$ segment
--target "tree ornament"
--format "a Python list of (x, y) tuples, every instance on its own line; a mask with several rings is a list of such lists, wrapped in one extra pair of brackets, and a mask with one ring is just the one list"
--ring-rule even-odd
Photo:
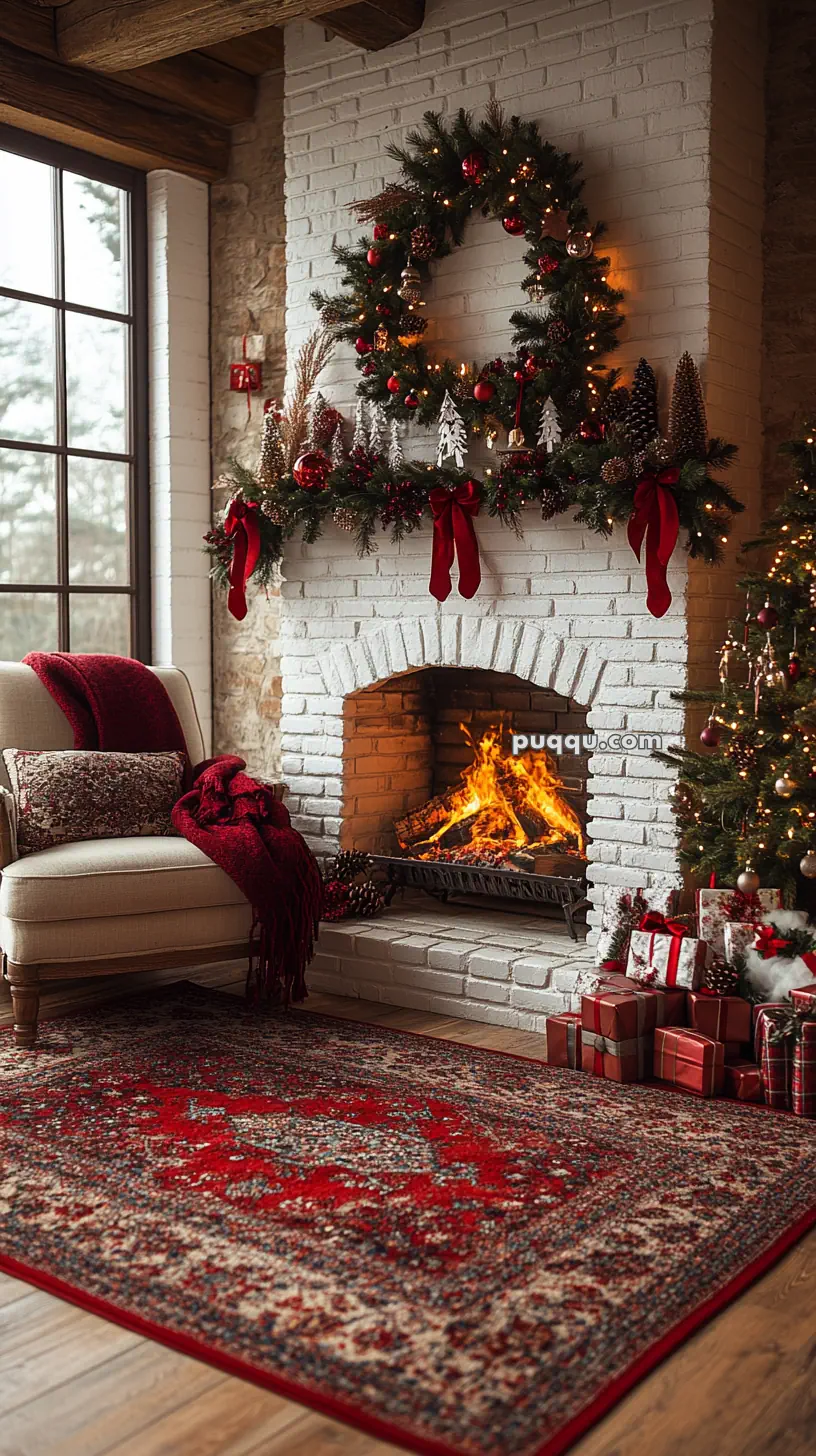
[(378, 249), (371, 247), (367, 253), (367, 261), (369, 265), (374, 268), (378, 268), (382, 262), (382, 254)]
[(509, 431), (508, 442), (511, 449), (520, 449), (524, 447), (526, 442), (525, 436), (523, 430), (519, 427), (515, 427)]
[(646, 359), (641, 357), (636, 367), (628, 408), (623, 423), (624, 431), (631, 444), (645, 452), (646, 448), (659, 434), (657, 383), (654, 372)]
[(721, 732), (712, 714), (700, 734), (700, 741), (705, 748), (715, 749), (720, 745), (721, 739)]
[(372, 361), (368, 361), (363, 367), (361, 373), (367, 377), (371, 377), (375, 375), (377, 371), (377, 365)]
[(548, 340), (554, 345), (559, 346), (565, 344), (570, 337), (570, 330), (568, 325), (564, 319), (560, 317), (553, 318), (548, 326), (547, 333)]
[(322, 307), (320, 311), (321, 322), (328, 328), (336, 326), (343, 321), (343, 310), (338, 301), (333, 300), (329, 300)]
[(550, 292), (541, 280), (536, 280), (524, 287), (527, 293), (531, 304), (544, 308), (544, 314), (545, 318), (551, 304), (551, 296)]
[(285, 472), (286, 467), (283, 443), (278, 421), (274, 410), (270, 409), (265, 414), (263, 419), (259, 459), (256, 476), (259, 485), (269, 487), (275, 485)]
[(567, 234), (565, 245), (567, 253), (570, 257), (581, 260), (588, 258), (594, 251), (594, 239), (591, 231), (577, 230), (572, 230)]
[(795, 684), (800, 678), (802, 674), (802, 665), (801, 660), (795, 651), (791, 651), (785, 671), (787, 679), (790, 684)]
[(791, 798), (797, 785), (785, 774), (775, 780), (774, 791), (780, 798), (787, 799)]
[(388, 462), (391, 469), (397, 471), (404, 463), (404, 453), (400, 438), (400, 428), (398, 420), (395, 418), (390, 421), (388, 457)]
[(368, 429), (368, 406), (364, 398), (358, 397), (355, 410), (355, 424), (352, 442), (352, 450), (367, 450), (369, 438)]
[(390, 318), (393, 311), (389, 305), (382, 302), (376, 304), (375, 309), (376, 313), (383, 318)]
[(624, 457), (612, 457), (605, 461), (601, 468), (601, 478), (607, 485), (618, 485), (628, 478), (630, 471), (630, 464)]
[(540, 273), (546, 276), (554, 274), (560, 266), (558, 258), (545, 254), (537, 257), (537, 267)]
[(286, 527), (290, 522), (291, 518), (290, 514), (282, 504), (272, 500), (264, 500), (261, 504), (261, 510), (263, 515), (273, 524), (279, 527)]
[(369, 436), (369, 449), (371, 453), (380, 455), (384, 453), (388, 423), (384, 406), (379, 402), (375, 402), (371, 408)]
[(418, 408), (420, 402), (416, 392), (411, 390), (404, 400), (404, 404), (406, 408), (413, 410)]
[(681, 459), (693, 458), (706, 459), (708, 447), (708, 428), (702, 386), (696, 364), (688, 352), (684, 352), (678, 363), (674, 378), (669, 417), (669, 437), (674, 450)]
[(309, 434), (309, 439), (313, 447), (323, 449), (330, 444), (338, 428), (342, 427), (342, 416), (336, 408), (328, 404), (322, 393), (318, 393), (312, 405)]
[(398, 295), (402, 300), (410, 305), (417, 305), (422, 301), (421, 276), (419, 271), (409, 262), (401, 273), (401, 283), (397, 291)]
[(799, 868), (802, 875), (806, 878), (816, 878), (816, 853), (811, 849), (806, 852), (799, 864)]
[(393, 394), (399, 393), (402, 387), (399, 378), (395, 375), (391, 375), (386, 382), (386, 386), (389, 392)]
[(733, 761), (741, 777), (746, 777), (755, 762), (756, 752), (752, 743), (747, 740), (744, 735), (735, 734), (727, 745), (726, 752)]
[(383, 241), (389, 238), (389, 228), (387, 224), (383, 222), (377, 222), (373, 229), (373, 236), (376, 241)]
[(760, 887), (761, 882), (760, 877), (754, 870), (750, 864), (746, 863), (745, 870), (737, 877), (737, 887), (742, 894), (746, 896), (756, 894)]
[(526, 379), (526, 374), (522, 368), (517, 368), (514, 372), (513, 377), (516, 382), (520, 384), (524, 383)]
[(516, 237), (523, 236), (526, 230), (526, 225), (523, 218), (520, 213), (516, 211), (512, 211), (504, 214), (501, 219), (504, 230), (510, 235)]
[(535, 179), (538, 174), (538, 165), (536, 160), (533, 156), (528, 156), (519, 163), (515, 169), (515, 176), (518, 181), (529, 182)]
[(328, 477), (330, 470), (330, 462), (326, 455), (319, 451), (306, 451), (294, 464), (292, 474), (297, 485), (302, 489), (309, 491), (316, 491), (324, 489), (328, 486)]
[(489, 379), (482, 378), (477, 381), (473, 390), (473, 395), (477, 402), (485, 404), (489, 403), (495, 394), (495, 387)]
[(358, 355), (363, 356), (367, 355), (372, 352), (372, 344), (362, 336), (358, 336), (355, 342), (355, 348)]
[(439, 417), (439, 429), (437, 459), (437, 467), (441, 468), (447, 458), (453, 457), (457, 468), (462, 470), (467, 449), (467, 430), (462, 417), (449, 391), (446, 391)]
[(671, 444), (658, 434), (649, 444), (646, 450), (646, 460), (649, 467), (659, 470), (671, 464), (674, 459), (674, 453)]
[(381, 323), (375, 331), (374, 338), (374, 350), (377, 352), (383, 352), (387, 351), (390, 341), (388, 331), (385, 325)]
[(766, 599), (764, 606), (758, 611), (756, 619), (760, 627), (767, 631), (773, 630), (778, 625), (779, 619), (779, 615), (775, 607), (771, 605), (770, 601)]
[(546, 449), (547, 453), (553, 453), (555, 447), (561, 443), (562, 437), (562, 432), (558, 413), (552, 397), (548, 396), (544, 401), (542, 406), (537, 441), (538, 445)]
[(560, 242), (565, 242), (570, 229), (568, 213), (564, 210), (548, 208), (544, 213), (541, 225), (541, 237), (549, 237)]
[(433, 257), (437, 250), (437, 240), (429, 227), (424, 224), (420, 224), (411, 231), (410, 238), (410, 253), (421, 261), (426, 261)]
[(354, 511), (347, 507), (339, 506), (333, 510), (333, 521), (339, 528), (345, 531), (350, 532), (355, 531), (357, 524), (357, 517)]
[(345, 464), (345, 451), (344, 447), (342, 425), (340, 425), (335, 431), (332, 437), (330, 449), (330, 457), (333, 468), (336, 469)]
[(474, 151), (465, 156), (461, 165), (462, 174), (465, 181), (477, 186), (483, 183), (488, 163), (486, 153), (479, 151)]

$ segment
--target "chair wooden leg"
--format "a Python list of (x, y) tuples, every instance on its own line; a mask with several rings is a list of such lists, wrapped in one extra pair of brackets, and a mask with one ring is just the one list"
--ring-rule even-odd
[(37, 969), (9, 964), (7, 970), (12, 1002), (14, 1043), (17, 1048), (31, 1048), (36, 1044), (40, 996), (40, 984)]

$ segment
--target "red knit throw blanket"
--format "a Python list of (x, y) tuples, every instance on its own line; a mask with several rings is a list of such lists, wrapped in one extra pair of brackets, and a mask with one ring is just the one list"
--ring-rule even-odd
[[(237, 757), (222, 756), (205, 762), (193, 769), (194, 787), (177, 802), (171, 815), (176, 829), (230, 876), (253, 908), (254, 923), (246, 992), (255, 1003), (283, 994), (285, 1002), (306, 997), (305, 975), (319, 921), (322, 899), (321, 880), (317, 862), (300, 834), (292, 828), (288, 812), (268, 788), (243, 772), (246, 763)], [(157, 752), (170, 750), (187, 752), (183, 731), (168, 694), (158, 678), (139, 662), (114, 656), (32, 653), (25, 659), (68, 718), (74, 733), (74, 748), (84, 750)]]

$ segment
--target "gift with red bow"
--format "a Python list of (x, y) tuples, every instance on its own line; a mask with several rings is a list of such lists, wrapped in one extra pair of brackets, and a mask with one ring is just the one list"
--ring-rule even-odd
[[(725, 927), (730, 923), (735, 923), (749, 928), (759, 923), (771, 912), (782, 907), (781, 891), (777, 889), (763, 889), (747, 895), (736, 889), (705, 888), (697, 891), (696, 900), (698, 936), (710, 945), (713, 953), (730, 961), (725, 940)], [(743, 940), (747, 937), (743, 931)]]
[(595, 951), (595, 965), (604, 969), (625, 970), (631, 933), (637, 928), (644, 914), (651, 909), (669, 915), (676, 907), (678, 892), (673, 886), (663, 886), (643, 888), (624, 888), (617, 886), (605, 886), (603, 893), (600, 930)]
[(709, 951), (705, 942), (690, 935), (686, 923), (652, 911), (643, 916), (638, 929), (631, 934), (626, 974), (628, 978), (655, 987), (695, 990), (702, 984)]

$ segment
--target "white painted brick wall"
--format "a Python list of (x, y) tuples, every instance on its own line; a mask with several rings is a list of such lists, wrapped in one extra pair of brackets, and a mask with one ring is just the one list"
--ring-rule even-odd
[(172, 663), (186, 671), (193, 689), (208, 750), (212, 721), (210, 595), (207, 560), (202, 551), (202, 537), (210, 525), (211, 498), (209, 408), (209, 270), (208, 189), (202, 182), (165, 170), (148, 174), (151, 515), (153, 661), (159, 664)]

